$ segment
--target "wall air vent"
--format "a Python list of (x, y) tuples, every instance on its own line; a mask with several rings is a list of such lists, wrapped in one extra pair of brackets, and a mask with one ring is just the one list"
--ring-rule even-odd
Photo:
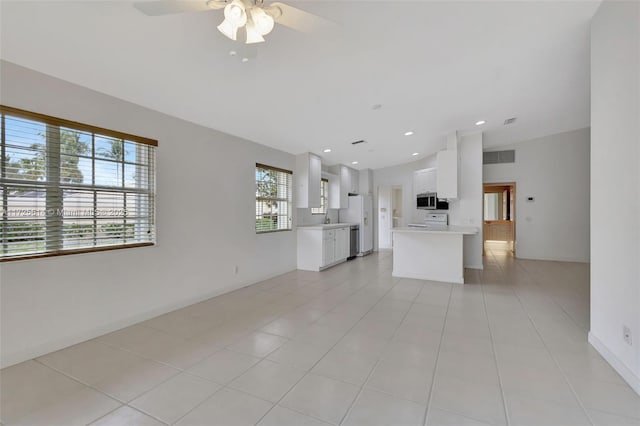
[(517, 119), (517, 117), (511, 117), (513, 118), (509, 118), (504, 121), (504, 125), (509, 125), (514, 123)]
[(350, 143), (353, 145), (357, 145), (359, 144), (366, 143), (366, 141), (364, 140), (360, 140), (356, 141)]
[(493, 151), (483, 152), (483, 164), (492, 164), (511, 163), (515, 163), (515, 150), (507, 150), (503, 151)]

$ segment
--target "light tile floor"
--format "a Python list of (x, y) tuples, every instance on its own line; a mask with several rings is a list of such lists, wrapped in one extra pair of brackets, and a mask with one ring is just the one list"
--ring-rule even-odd
[(391, 253), (379, 253), (318, 273), (296, 271), (223, 295), (1, 371), (0, 419), (3, 425), (261, 425), (524, 425), (640, 425), (640, 399), (586, 341), (589, 321), (589, 270), (586, 264), (516, 260), (498, 244), (488, 244), (484, 271), (465, 271), (468, 284), (462, 285), (391, 278)]

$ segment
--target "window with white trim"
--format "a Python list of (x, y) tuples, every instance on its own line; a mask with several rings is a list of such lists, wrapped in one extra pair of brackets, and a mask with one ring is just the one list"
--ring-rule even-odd
[(320, 204), (320, 208), (311, 208), (311, 214), (320, 214), (324, 215), (327, 213), (328, 203), (328, 198), (329, 182), (327, 178), (322, 178), (321, 181)]
[(0, 226), (0, 261), (152, 245), (155, 241), (155, 179), (154, 170), (156, 141), (0, 105), (1, 134), (0, 157), (0, 196), (2, 211)]
[(292, 172), (287, 170), (261, 164), (256, 164), (255, 172), (256, 184), (256, 220), (255, 225), (256, 233), (260, 233), (290, 230), (292, 229)]

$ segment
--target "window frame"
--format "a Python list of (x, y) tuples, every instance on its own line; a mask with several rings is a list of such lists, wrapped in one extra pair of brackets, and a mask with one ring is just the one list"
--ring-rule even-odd
[(321, 187), (320, 196), (321, 204), (319, 208), (311, 208), (311, 215), (326, 215), (328, 211), (328, 200), (329, 180), (326, 178), (321, 178), (321, 182), (320, 187)]
[[(287, 228), (275, 229), (259, 230), (257, 226), (258, 214), (255, 215), (255, 231), (256, 235), (261, 234), (265, 234), (277, 232), (293, 231), (293, 171), (256, 162), (254, 170), (254, 177), (258, 174), (258, 169), (274, 171), (288, 175), (286, 190), (287, 194), (286, 198), (278, 197), (259, 197), (257, 188), (258, 182), (255, 178), (256, 190), (255, 199), (256, 205), (260, 202), (270, 201), (283, 202), (287, 202)], [(285, 215), (276, 215), (280, 217)]]
[[(34, 181), (33, 187), (44, 192), (45, 196), (59, 197), (71, 184), (50, 178), (60, 175), (63, 165), (61, 157), (68, 154), (61, 153), (61, 142), (51, 143), (48, 134), (50, 129), (54, 129), (59, 134), (63, 131), (79, 132), (92, 135), (92, 148), (95, 137), (105, 137), (122, 141), (123, 146), (128, 142), (149, 146), (154, 148), (158, 146), (158, 140), (142, 137), (69, 120), (24, 110), (0, 104), (1, 135), (0, 140), (0, 163), (5, 162), (7, 145), (5, 127), (5, 117), (22, 119), (42, 124), (46, 127), (47, 131), (44, 147), (47, 157), (45, 161), (48, 179), (44, 181)], [(147, 154), (146, 163), (140, 163), (136, 158), (136, 163), (149, 169), (148, 181), (146, 189), (128, 188), (123, 184), (121, 188), (116, 186), (110, 189), (115, 194), (123, 194), (124, 199), (130, 193), (148, 194), (149, 198), (149, 222), (153, 232), (152, 240), (148, 241), (64, 249), (63, 242), (64, 233), (62, 229), (53, 233), (56, 240), (44, 238), (45, 247), (50, 244), (60, 246), (49, 251), (29, 253), (4, 257), (7, 242), (4, 231), (0, 232), (0, 263), (51, 257), (154, 246), (156, 241), (155, 199), (156, 201), (155, 175), (156, 152), (151, 148)], [(29, 181), (6, 178), (6, 164), (0, 164), (0, 188), (6, 188), (13, 184), (22, 185)], [(3, 196), (0, 202), (0, 223), (7, 224), (9, 212), (3, 207), (8, 205), (9, 196), (8, 191), (2, 190)], [(63, 226), (64, 216), (56, 220), (40, 219), (46, 228)], [(81, 184), (75, 185), (87, 191), (102, 191), (102, 185), (90, 184)], [(95, 155), (93, 148), (90, 155), (77, 155), (78, 158), (89, 158), (93, 161), (102, 159)], [(55, 208), (65, 209), (60, 198)], [(127, 232), (125, 215), (123, 225), (123, 232)], [(121, 164), (129, 164), (123, 157)], [(48, 158), (51, 153), (55, 154), (53, 159)]]

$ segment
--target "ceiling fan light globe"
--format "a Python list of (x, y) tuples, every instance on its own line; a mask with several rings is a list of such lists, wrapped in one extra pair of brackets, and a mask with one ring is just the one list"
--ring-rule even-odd
[(247, 23), (245, 28), (246, 30), (246, 44), (251, 44), (263, 42), (265, 41), (261, 33), (251, 18)]
[(228, 14), (229, 14), (230, 18), (235, 19), (237, 19), (241, 17), (242, 15), (242, 10), (238, 7), (234, 5), (230, 5), (230, 10)]
[(275, 23), (274, 18), (265, 12), (262, 8), (258, 7), (254, 7), (251, 11), (251, 15), (252, 19), (256, 26), (258, 31), (263, 35), (267, 35), (273, 30)]
[(237, 27), (240, 27), (246, 24), (247, 18), (245, 8), (241, 1), (235, 0), (230, 3), (224, 8), (224, 14), (225, 20), (229, 21)]
[(217, 27), (219, 31), (227, 37), (232, 40), (237, 40), (237, 33), (238, 27), (232, 24), (229, 20), (226, 19)]

